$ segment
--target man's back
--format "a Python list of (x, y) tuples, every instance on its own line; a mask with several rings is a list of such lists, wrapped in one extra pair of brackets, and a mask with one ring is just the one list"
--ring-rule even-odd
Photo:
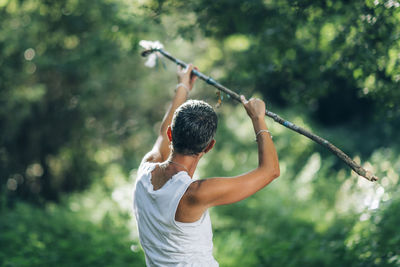
[(158, 168), (158, 164), (146, 162), (143, 162), (139, 168), (134, 194), (134, 205), (135, 215), (138, 223), (140, 240), (146, 255), (146, 262), (148, 266), (219, 266), (212, 255), (212, 233), (210, 217), (207, 210), (198, 221), (191, 223), (182, 223), (175, 220), (175, 215), (179, 202), (189, 186), (193, 181), (184, 170), (173, 175), (159, 190), (154, 190), (151, 180), (153, 168)]

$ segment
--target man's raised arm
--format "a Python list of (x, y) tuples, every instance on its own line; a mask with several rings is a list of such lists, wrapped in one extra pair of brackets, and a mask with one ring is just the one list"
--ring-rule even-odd
[(182, 205), (186, 205), (192, 214), (188, 220), (194, 221), (199, 218), (206, 209), (213, 206), (228, 204), (236, 202), (248, 197), (263, 188), (280, 175), (279, 163), (277, 154), (265, 121), (265, 104), (262, 100), (256, 99), (250, 99), (248, 102), (242, 95), (242, 103), (252, 121), (258, 145), (258, 153), (259, 163), (257, 168), (247, 173), (234, 177), (219, 177), (196, 181), (191, 184), (187, 192), (184, 196)]
[(178, 77), (178, 85), (175, 92), (172, 102), (169, 107), (164, 117), (160, 128), (159, 135), (151, 151), (146, 154), (143, 161), (148, 162), (162, 162), (166, 160), (169, 156), (171, 151), (169, 144), (169, 140), (167, 134), (168, 127), (171, 123), (175, 110), (182, 104), (186, 101), (189, 93), (192, 89), (195, 82), (197, 78), (197, 76), (191, 74), (193, 68), (193, 64), (189, 64), (187, 68), (183, 70), (179, 65), (177, 73)]

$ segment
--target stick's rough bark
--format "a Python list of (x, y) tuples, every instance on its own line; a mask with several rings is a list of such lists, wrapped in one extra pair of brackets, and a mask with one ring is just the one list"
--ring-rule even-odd
[[(377, 177), (369, 171), (364, 169), (341, 150), (323, 138), (303, 128), (298, 126), (293, 123), (282, 118), (278, 115), (272, 112), (267, 110), (265, 115), (271, 118), (275, 121), (284, 126), (296, 132), (305, 136), (328, 149), (348, 165), (352, 169), (358, 174), (363, 177), (370, 181), (377, 181), (379, 177)], [(225, 93), (238, 102), (241, 102), (240, 95), (226, 87), (220, 84), (210, 77), (196, 70), (191, 71), (201, 79)], [(187, 64), (171, 55), (166, 51), (162, 49), (151, 49), (143, 51), (141, 56), (146, 56), (153, 52), (158, 52), (181, 67), (186, 68)]]

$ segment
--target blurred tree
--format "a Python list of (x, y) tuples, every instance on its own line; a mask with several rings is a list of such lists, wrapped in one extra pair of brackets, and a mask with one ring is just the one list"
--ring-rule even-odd
[(312, 116), (325, 125), (337, 125), (355, 120), (364, 123), (372, 121), (377, 122), (381, 116), (385, 116), (398, 126), (400, 115), (400, 109), (397, 104), (400, 100), (400, 42), (400, 10), (396, 1), (290, 1), (223, 1), (202, 0), (198, 1), (153, 1), (153, 8), (164, 9), (167, 15), (177, 10), (185, 14), (192, 12), (196, 18), (181, 26), (180, 32), (196, 34), (196, 28), (208, 36), (219, 40), (225, 51), (223, 61), (228, 74), (224, 81), (234, 86), (244, 88), (252, 86), (269, 100), (284, 106), (307, 106)]
[(132, 62), (121, 63), (121, 59), (131, 56), (136, 50), (137, 32), (145, 31), (145, 23), (141, 23), (142, 18), (131, 13), (121, 1), (39, 1), (28, 0), (24, 1), (0, 1), (0, 62), (2, 69), (0, 76), (0, 187), (3, 192), (7, 183), (8, 192), (27, 199), (36, 199), (40, 195), (45, 199), (58, 200), (60, 192), (67, 192), (86, 188), (102, 170), (94, 156), (104, 138), (115, 142), (134, 127), (135, 121), (129, 104), (134, 105), (135, 94), (129, 93), (127, 86), (137, 73), (132, 72)]
[[(222, 266), (396, 266), (399, 262), (399, 238), (395, 230), (398, 223), (398, 189), (400, 166), (399, 149), (400, 109), (399, 70), (400, 3), (391, 0), (341, 1), (273, 1), (149, 0), (139, 1), (109, 0), (87, 1), (63, 0), (0, 0), (0, 201), (22, 198), (34, 202), (59, 199), (63, 194), (85, 189), (93, 182), (105, 190), (104, 195), (79, 198), (65, 206), (57, 204), (55, 210), (38, 209), (24, 204), (14, 209), (4, 209), (4, 219), (0, 225), (8, 234), (1, 237), (9, 244), (0, 259), (26, 263), (25, 255), (34, 249), (49, 248), (53, 262), (67, 255), (73, 264), (81, 254), (72, 248), (88, 228), (88, 240), (99, 240), (101, 230), (113, 231), (115, 224), (126, 225), (126, 219), (104, 219), (105, 228), (87, 224), (70, 211), (68, 207), (79, 210), (87, 198), (92, 201), (85, 218), (97, 217), (96, 211), (106, 209), (98, 202), (114, 196), (115, 176), (124, 180), (131, 169), (135, 168), (154, 140), (160, 120), (173, 87), (173, 64), (166, 64), (167, 71), (153, 72), (143, 68), (137, 52), (137, 42), (141, 39), (159, 39), (175, 55), (198, 66), (223, 83), (246, 94), (261, 94), (267, 101), (267, 106), (287, 118), (326, 137), (351, 155), (359, 155), (367, 168), (374, 171), (382, 178), (380, 184), (366, 185), (356, 180), (334, 157), (304, 138), (273, 124), (269, 124), (280, 156), (282, 178), (251, 198), (231, 206), (212, 209), (215, 234), (216, 257)], [(224, 104), (230, 100), (224, 99), (222, 108), (218, 111), (220, 119), (216, 148), (204, 158), (198, 172), (199, 177), (235, 175), (247, 171), (257, 162), (251, 127), (242, 109)], [(104, 256), (108, 264), (121, 264), (132, 259), (142, 263), (143, 259), (107, 250), (108, 234), (99, 245), (106, 246), (84, 260), (97, 265)], [(214, 94), (202, 89), (208, 86), (198, 82), (192, 96), (214, 102)], [(52, 243), (70, 229), (80, 232), (58, 247)], [(26, 246), (20, 244), (19, 234), (26, 235), (28, 242)], [(41, 216), (50, 216), (50, 222), (42, 224)], [(10, 251), (25, 246), (20, 254)], [(33, 254), (32, 259), (43, 262)], [(25, 229), (34, 229), (32, 235)], [(122, 229), (118, 235), (127, 235)], [(115, 263), (110, 257), (116, 254)]]

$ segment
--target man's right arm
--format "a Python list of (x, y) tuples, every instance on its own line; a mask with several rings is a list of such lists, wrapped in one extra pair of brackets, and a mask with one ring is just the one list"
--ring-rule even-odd
[(242, 102), (248, 114), (252, 121), (255, 133), (259, 133), (257, 136), (259, 164), (257, 168), (247, 173), (234, 177), (219, 177), (196, 181), (189, 188), (184, 197), (195, 213), (201, 215), (209, 207), (233, 203), (237, 202), (252, 195), (267, 185), (280, 175), (278, 157), (272, 140), (265, 122), (265, 104), (262, 100), (256, 99), (246, 100), (242, 96)]

